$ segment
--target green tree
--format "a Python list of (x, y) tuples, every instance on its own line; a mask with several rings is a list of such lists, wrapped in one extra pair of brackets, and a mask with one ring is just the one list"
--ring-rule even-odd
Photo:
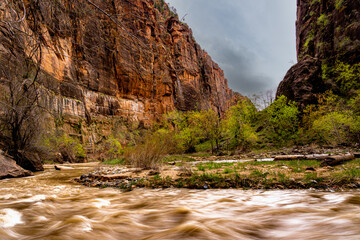
[(215, 145), (217, 150), (221, 149), (220, 148), (220, 144), (219, 146), (222, 137), (222, 133), (219, 115), (217, 113), (210, 109), (211, 110), (203, 110), (199, 112), (192, 112), (190, 116), (193, 126), (199, 134), (200, 139), (211, 141), (210, 142), (213, 154), (215, 151)]
[(224, 121), (224, 125), (225, 133), (228, 139), (229, 139), (230, 147), (234, 148), (238, 148), (245, 149), (254, 144), (258, 139), (258, 137), (253, 126), (256, 116), (257, 111), (254, 105), (250, 101), (246, 99), (238, 102), (238, 103), (230, 108), (226, 115), (226, 119)]
[(311, 105), (306, 108), (304, 112), (304, 128), (307, 134), (309, 140), (314, 140), (329, 144), (350, 143), (354, 141), (359, 141), (360, 137), (360, 106), (359, 108), (360, 100), (360, 91), (355, 92), (354, 97), (347, 101), (343, 98), (334, 94), (330, 91), (318, 96), (318, 105)]
[(295, 102), (289, 100), (284, 96), (280, 96), (274, 103), (264, 110), (268, 118), (267, 122), (266, 127), (267, 138), (273, 143), (277, 145), (284, 145), (290, 141), (295, 139), (298, 135), (299, 121), (299, 111), (297, 106)]
[(355, 124), (355, 120), (353, 116), (351, 111), (344, 111), (340, 112), (338, 111), (334, 111), (326, 114), (317, 119), (313, 123), (313, 128), (314, 132), (318, 135), (320, 141), (331, 144), (344, 143), (348, 142), (349, 138), (349, 133), (355, 130), (356, 125)]

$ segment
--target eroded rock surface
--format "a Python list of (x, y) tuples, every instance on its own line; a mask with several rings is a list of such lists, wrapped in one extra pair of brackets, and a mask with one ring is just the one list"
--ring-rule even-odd
[[(223, 72), (211, 58), (196, 42), (189, 27), (178, 19), (162, 1), (146, 0), (106, 0), (85, 0), (33, 1), (25, 1), (25, 19), (16, 26), (27, 34), (16, 40), (12, 39), (8, 28), (4, 24), (0, 33), (0, 57), (8, 57), (15, 53), (30, 55), (25, 46), (35, 40), (41, 42), (41, 52), (42, 70), (48, 75), (44, 85), (51, 93), (44, 98), (49, 108), (56, 109), (61, 113), (85, 119), (100, 115), (128, 117), (145, 123), (150, 123), (159, 118), (163, 113), (176, 109), (181, 110), (212, 109), (221, 114), (227, 110), (235, 94), (229, 89)], [(6, 1), (0, 5), (0, 18), (5, 21), (20, 20), (24, 13), (21, 3), (15, 7), (17, 14), (12, 13)]]
[[(277, 95), (284, 95), (293, 100), (295, 100), (302, 105), (311, 103), (315, 103), (317, 93), (322, 93), (327, 90), (331, 90), (340, 95), (347, 95), (351, 94), (352, 90), (360, 88), (359, 80), (360, 62), (360, 1), (356, 0), (347, 0), (343, 1), (333, 0), (297, 0), (297, 19), (296, 26), (298, 63), (289, 70), (284, 79), (278, 88)], [(350, 78), (345, 78), (343, 74), (350, 74), (354, 76)]]

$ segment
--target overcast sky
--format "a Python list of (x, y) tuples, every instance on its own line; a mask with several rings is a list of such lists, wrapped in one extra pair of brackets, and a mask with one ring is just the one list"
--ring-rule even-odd
[(296, 15), (296, 0), (165, 0), (176, 8), (180, 19), (185, 15), (185, 22), (192, 28), (196, 41), (208, 52), (215, 62), (217, 62), (224, 71), (230, 87), (244, 95), (250, 95), (254, 93), (264, 92), (267, 90), (276, 89), (279, 83), (283, 78), (287, 71), (296, 61), (295, 25)]

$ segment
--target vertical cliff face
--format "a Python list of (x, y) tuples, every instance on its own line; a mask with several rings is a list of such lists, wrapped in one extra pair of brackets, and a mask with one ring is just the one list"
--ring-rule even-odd
[(277, 95), (284, 95), (304, 105), (316, 102), (315, 94), (331, 90), (338, 94), (346, 96), (356, 89), (360, 89), (360, 1), (356, 0), (297, 0), (297, 19), (296, 26), (298, 63), (289, 70), (284, 79), (280, 84), (278, 90)]
[[(50, 108), (58, 109), (62, 113), (77, 117), (90, 118), (97, 115), (127, 117), (150, 124), (164, 113), (176, 109), (183, 110), (212, 109), (221, 114), (226, 111), (234, 94), (229, 88), (223, 72), (211, 58), (195, 41), (190, 28), (179, 20), (162, 0), (90, 0), (69, 0), (43, 1), (25, 0), (23, 5), (10, 0), (1, 3), (0, 57), (5, 58), (13, 56), (31, 56), (26, 46), (34, 42), (40, 43), (37, 57), (41, 62), (41, 68), (46, 78), (44, 85), (52, 94), (48, 95), (46, 102)], [(14, 39), (12, 35), (15, 28), (9, 28), (5, 22), (11, 22), (12, 26), (24, 33), (21, 38)]]

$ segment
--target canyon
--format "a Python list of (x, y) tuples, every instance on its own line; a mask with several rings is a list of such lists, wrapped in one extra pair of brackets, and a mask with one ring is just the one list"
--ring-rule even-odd
[[(0, 34), (0, 59), (19, 58), (30, 58), (36, 63), (41, 63), (41, 76), (44, 89), (42, 98), (49, 109), (54, 109), (70, 123), (75, 124), (81, 119), (86, 119), (88, 123), (99, 119), (115, 117), (135, 121), (146, 126), (160, 119), (163, 114), (175, 110), (185, 111), (194, 110), (211, 109), (221, 115), (228, 109), (234, 98), (241, 96), (229, 89), (227, 81), (222, 70), (196, 42), (190, 28), (178, 18), (177, 14), (171, 10), (163, 0), (114, 0), (110, 1), (92, 0), (72, 1), (68, 0), (54, 1), (35, 1), (30, 0), (22, 2), (5, 1), (0, 4), (1, 29)], [(31, 52), (30, 45), (36, 53)]]

